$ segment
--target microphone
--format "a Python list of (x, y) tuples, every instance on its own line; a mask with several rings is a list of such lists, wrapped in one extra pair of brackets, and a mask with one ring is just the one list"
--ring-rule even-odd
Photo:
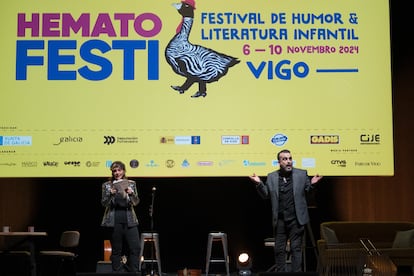
[(149, 210), (149, 214), (151, 218), (152, 218), (154, 211), (153, 212), (154, 206), (154, 202), (156, 187), (154, 187), (156, 186), (152, 187), (152, 195), (151, 204)]

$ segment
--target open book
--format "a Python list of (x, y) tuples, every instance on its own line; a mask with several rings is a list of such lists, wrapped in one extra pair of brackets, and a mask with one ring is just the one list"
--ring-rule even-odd
[(120, 193), (125, 199), (127, 196), (126, 190), (127, 190), (129, 186), (129, 184), (128, 180), (124, 180), (126, 179), (113, 183), (114, 187), (116, 188), (118, 193)]

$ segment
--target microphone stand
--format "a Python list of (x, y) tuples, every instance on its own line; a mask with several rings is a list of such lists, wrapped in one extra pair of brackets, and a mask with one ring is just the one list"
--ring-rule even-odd
[(150, 275), (153, 276), (155, 275), (154, 268), (154, 254), (155, 248), (154, 250), (155, 245), (154, 236), (154, 218), (153, 220), (154, 207), (155, 193), (156, 189), (154, 186), (152, 189), (152, 197), (151, 204), (149, 212), (150, 218), (150, 222), (151, 238), (152, 242), (151, 251), (151, 268)]

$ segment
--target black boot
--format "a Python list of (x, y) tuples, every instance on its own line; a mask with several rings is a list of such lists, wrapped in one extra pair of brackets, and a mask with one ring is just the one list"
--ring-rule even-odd
[(206, 97), (207, 93), (205, 92), (201, 92), (200, 91), (196, 92), (194, 95), (190, 96), (193, 98), (197, 98), (201, 96), (204, 97)]

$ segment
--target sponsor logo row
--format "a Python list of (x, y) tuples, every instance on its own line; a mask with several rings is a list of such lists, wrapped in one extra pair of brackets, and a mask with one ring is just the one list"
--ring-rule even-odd
[[(194, 135), (196, 136), (162, 136), (159, 140), (160, 144), (189, 145), (197, 145), (201, 144), (201, 136)], [(0, 136), (0, 146), (32, 146), (32, 136)], [(314, 145), (319, 144), (323, 145), (326, 144), (331, 145), (340, 144), (340, 135), (324, 134), (318, 135), (309, 135), (309, 143)], [(106, 145), (121, 144), (138, 144), (139, 140), (137, 136), (121, 137), (110, 135), (103, 135), (102, 143)], [(248, 145), (250, 142), (250, 135), (221, 135), (221, 145)], [(361, 145), (377, 145), (381, 144), (381, 135), (377, 133), (363, 133), (358, 135), (359, 143)], [(63, 137), (60, 137), (53, 145), (57, 146), (69, 143), (83, 143), (86, 138), (79, 136), (67, 136)], [(288, 140), (288, 136), (284, 134), (279, 133), (272, 136), (269, 140), (273, 145), (280, 147), (285, 145)]]
[[(129, 167), (134, 169), (143, 167), (148, 168), (179, 168), (202, 167), (222, 167), (231, 166), (254, 167), (263, 167), (267, 166), (278, 167), (279, 165), (278, 160), (274, 159), (269, 161), (251, 160), (247, 159), (239, 160), (226, 159), (218, 161), (207, 160), (191, 161), (185, 158), (181, 160), (168, 159), (164, 161), (159, 161), (152, 159), (141, 163), (138, 159), (132, 159), (128, 161)], [(19, 166), (23, 168), (43, 168), (41, 167), (54, 168), (62, 167), (71, 168), (91, 168), (104, 167), (108, 168), (112, 165), (112, 160), (98, 161), (88, 161), (84, 162), (77, 160), (71, 160), (61, 161), (49, 160), (47, 161), (24, 161), (19, 164), (18, 162), (0, 162), (0, 167), (17, 167)], [(372, 160), (360, 161), (354, 161), (350, 162), (346, 159), (332, 159), (328, 161), (330, 166), (342, 168), (353, 167), (381, 167), (381, 162)], [(300, 159), (300, 167), (305, 168), (316, 168), (316, 158), (309, 157)], [(297, 161), (294, 159), (294, 166), (296, 166)], [(322, 166), (327, 164), (318, 164)]]

